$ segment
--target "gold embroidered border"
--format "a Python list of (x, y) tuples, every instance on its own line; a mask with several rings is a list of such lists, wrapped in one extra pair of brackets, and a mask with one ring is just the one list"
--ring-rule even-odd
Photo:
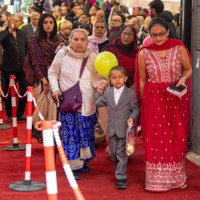
[(91, 152), (89, 147), (88, 147), (84, 149), (80, 149), (80, 158), (79, 158), (75, 160), (69, 160), (69, 163), (72, 170), (82, 169), (80, 168), (82, 168), (84, 164), (84, 160), (91, 158), (92, 156)]
[(88, 147), (84, 149), (80, 149), (80, 159), (84, 159), (82, 160), (88, 159), (92, 157), (91, 151), (89, 147)]
[(183, 160), (182, 162), (176, 163), (175, 162), (171, 163), (154, 163), (146, 162), (146, 168), (145, 170), (146, 172), (145, 189), (151, 191), (166, 191), (174, 188), (178, 188), (185, 184), (186, 180), (185, 168), (185, 164)]

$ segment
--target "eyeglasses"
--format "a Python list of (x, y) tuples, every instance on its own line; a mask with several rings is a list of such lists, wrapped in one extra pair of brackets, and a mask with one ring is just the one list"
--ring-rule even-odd
[(95, 26), (96, 29), (105, 29), (105, 27), (103, 26)]
[(153, 38), (162, 37), (160, 38), (164, 37), (167, 32), (166, 30), (165, 32), (161, 32), (157, 34), (156, 33), (154, 34), (155, 33), (149, 35)]

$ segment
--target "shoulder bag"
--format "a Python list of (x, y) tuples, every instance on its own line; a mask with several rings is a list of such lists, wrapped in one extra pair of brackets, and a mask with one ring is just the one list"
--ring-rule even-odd
[(79, 76), (79, 79), (75, 85), (74, 85), (70, 88), (62, 92), (62, 93), (59, 104), (59, 110), (62, 112), (72, 112), (78, 109), (82, 106), (82, 94), (80, 88), (79, 82), (86, 64), (88, 57), (87, 57), (83, 59)]

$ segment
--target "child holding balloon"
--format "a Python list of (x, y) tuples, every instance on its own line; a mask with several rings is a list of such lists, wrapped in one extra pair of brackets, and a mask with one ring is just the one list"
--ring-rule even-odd
[(128, 159), (128, 155), (126, 153), (126, 131), (129, 126), (133, 126), (137, 118), (139, 113), (139, 109), (135, 92), (131, 89), (126, 86), (125, 84), (128, 78), (126, 72), (125, 68), (120, 66), (116, 66), (111, 69), (109, 75), (111, 86), (106, 89), (105, 92), (96, 102), (97, 107), (108, 106), (108, 118), (107, 135), (109, 136), (109, 140), (108, 151), (115, 168), (116, 186), (117, 189), (123, 189), (127, 188), (127, 176), (126, 172)]

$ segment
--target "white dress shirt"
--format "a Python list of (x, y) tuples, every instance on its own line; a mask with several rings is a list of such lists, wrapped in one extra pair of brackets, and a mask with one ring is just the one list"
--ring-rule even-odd
[(120, 97), (124, 89), (124, 84), (120, 89), (116, 89), (114, 86), (114, 96), (115, 104), (117, 105)]

